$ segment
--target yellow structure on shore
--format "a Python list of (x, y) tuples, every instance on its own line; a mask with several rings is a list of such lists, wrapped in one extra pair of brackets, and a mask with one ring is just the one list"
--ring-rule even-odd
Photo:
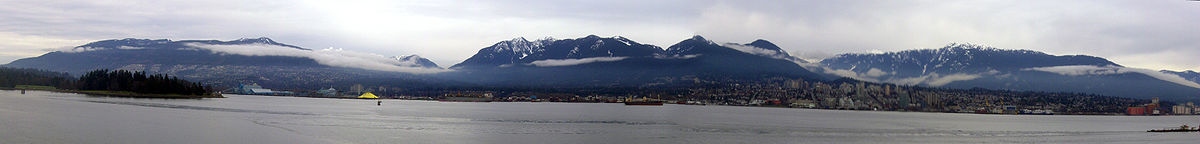
[(379, 97), (369, 92), (367, 92), (362, 95), (357, 97), (357, 98), (362, 99), (378, 99)]

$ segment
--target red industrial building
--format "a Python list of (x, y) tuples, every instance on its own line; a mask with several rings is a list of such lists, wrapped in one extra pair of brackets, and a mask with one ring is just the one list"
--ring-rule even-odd
[(1159, 110), (1158, 112), (1159, 104), (1159, 99), (1156, 97), (1151, 99), (1151, 103), (1142, 106), (1128, 107), (1127, 110), (1127, 115), (1157, 115), (1161, 114)]
[(1146, 107), (1128, 107), (1127, 110), (1127, 114), (1130, 115), (1144, 115), (1148, 114), (1145, 112), (1147, 111)]

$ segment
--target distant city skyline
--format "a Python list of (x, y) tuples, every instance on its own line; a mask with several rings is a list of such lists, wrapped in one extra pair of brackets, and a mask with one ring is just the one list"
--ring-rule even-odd
[(642, 43), (666, 47), (697, 34), (718, 42), (747, 43), (759, 38), (772, 41), (792, 54), (805, 59), (816, 60), (843, 53), (867, 53), (938, 48), (950, 43), (971, 43), (1005, 49), (1029, 49), (1057, 55), (1089, 55), (1103, 57), (1125, 66), (1161, 70), (1200, 70), (1200, 27), (1200, 2), (1190, 1), (835, 1), (702, 1), (682, 0), (655, 1), (452, 1), (207, 1), (47, 1), (1, 0), (8, 6), (0, 8), (0, 64), (21, 58), (33, 57), (55, 50), (107, 39), (134, 38), (183, 40), (188, 39), (230, 40), (247, 37), (269, 37), (279, 42), (315, 49), (334, 48), (391, 56), (417, 54), (444, 66), (456, 64), (476, 53), (480, 49), (501, 41), (519, 37), (534, 39), (549, 37), (568, 39), (594, 35), (605, 37), (620, 36)]

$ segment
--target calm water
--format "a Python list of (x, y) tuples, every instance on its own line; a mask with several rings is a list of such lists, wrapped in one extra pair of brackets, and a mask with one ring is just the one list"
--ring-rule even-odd
[(1193, 126), (1200, 122), (1200, 116), (1135, 117), (1131, 116), (1033, 116), (882, 112), (712, 106), (668, 105), (659, 107), (629, 106), (617, 104), (531, 103), (454, 103), (425, 101), (385, 100), (382, 106), (376, 106), (374, 100), (328, 99), (231, 95), (224, 99), (178, 100), (95, 97), (73, 94), (33, 91), (23, 96), (17, 91), (0, 91), (0, 143), (324, 143), (1148, 143), (1197, 143), (1200, 139), (1200, 133), (1147, 133), (1143, 130), (1171, 127), (1186, 123)]

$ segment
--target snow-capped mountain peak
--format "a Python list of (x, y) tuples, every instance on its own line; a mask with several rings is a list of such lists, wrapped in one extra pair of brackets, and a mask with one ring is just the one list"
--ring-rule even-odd
[(720, 46), (712, 41), (708, 40), (703, 37), (699, 35), (694, 36), (684, 40), (669, 47), (665, 52), (669, 55), (685, 55), (698, 53), (697, 48), (709, 47), (716, 46)]
[(416, 59), (423, 59), (425, 58), (418, 56), (420, 55), (406, 55), (402, 56), (394, 56), (390, 58), (398, 60), (401, 61), (410, 61)]
[(247, 42), (256, 43), (267, 44), (271, 44), (278, 43), (267, 37), (260, 37), (258, 38), (242, 38), (232, 41), (235, 42)]
[(543, 47), (555, 39), (549, 38), (533, 41), (529, 41), (523, 37), (519, 37), (511, 40), (499, 42), (488, 48), (489, 49), (497, 53), (509, 53), (518, 55), (522, 55), (526, 56), (533, 53), (544, 51)]
[(288, 47), (305, 50), (311, 50), (303, 48), (297, 46), (280, 43), (266, 37), (259, 37), (257, 38), (241, 38), (236, 40), (228, 41), (180, 41), (183, 42), (196, 42), (208, 44), (229, 45), (240, 45), (253, 44), (272, 45)]
[(688, 39), (689, 40), (694, 40), (705, 41), (709, 41), (700, 35), (694, 35), (694, 36)]
[(607, 38), (594, 35), (589, 35), (585, 37), (572, 39), (553, 39), (549, 38), (535, 41), (528, 41), (522, 38), (507, 41), (503, 41), (491, 46), (481, 49), (480, 52), (463, 62), (451, 67), (456, 68), (464, 66), (478, 67), (482, 68), (495, 67), (503, 65), (522, 64), (543, 60), (568, 59), (581, 59), (599, 57), (648, 57), (661, 52), (661, 48), (654, 46), (641, 44), (625, 38), (616, 36)]
[(639, 43), (635, 42), (624, 37), (618, 36), (616, 36), (612, 38), (626, 45), (640, 45)]
[(390, 57), (393, 59), (401, 63), (397, 65), (404, 66), (414, 67), (433, 68), (440, 68), (438, 65), (427, 59), (419, 56), (420, 55), (407, 55), (403, 56), (396, 56)]

